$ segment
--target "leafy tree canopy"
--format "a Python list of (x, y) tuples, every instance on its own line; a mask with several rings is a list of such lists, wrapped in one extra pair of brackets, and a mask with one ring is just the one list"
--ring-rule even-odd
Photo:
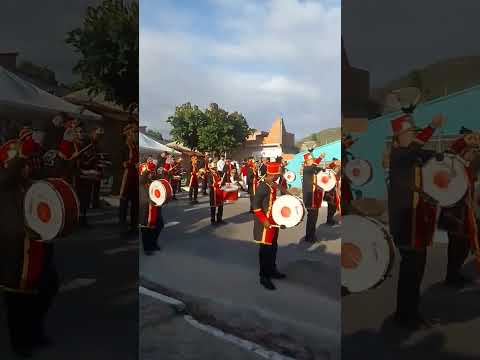
[(127, 2), (120, 0), (104, 0), (101, 5), (88, 7), (85, 19), (82, 27), (74, 29), (68, 33), (66, 40), (68, 44), (74, 47), (81, 57), (74, 68), (74, 72), (80, 74), (83, 87), (88, 88), (91, 94), (97, 95), (104, 92), (106, 100), (114, 102), (126, 108), (132, 103), (138, 103), (139, 96), (138, 92), (139, 84), (139, 53), (138, 49), (139, 35), (139, 14), (137, 2)]
[(237, 112), (229, 113), (216, 104), (212, 104), (204, 111), (200, 110), (198, 106), (192, 106), (189, 102), (176, 108), (175, 114), (166, 121), (172, 125), (171, 134), (175, 141), (181, 142), (193, 150), (205, 151), (221, 153), (230, 152), (244, 143), (251, 131), (244, 116)]

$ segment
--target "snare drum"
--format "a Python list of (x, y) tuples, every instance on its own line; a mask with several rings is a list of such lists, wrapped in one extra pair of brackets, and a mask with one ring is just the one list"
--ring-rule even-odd
[(372, 218), (353, 215), (347, 215), (342, 217), (342, 243), (341, 250), (342, 284), (350, 293), (361, 292), (379, 286), (391, 272), (395, 256), (395, 246), (392, 238), (383, 224)]
[(234, 184), (229, 183), (224, 185), (221, 189), (223, 193), (223, 198), (225, 203), (233, 203), (237, 201), (238, 200), (238, 196), (239, 188), (238, 186)]
[(279, 225), (283, 225), (288, 228), (294, 227), (301, 223), (304, 217), (305, 213), (305, 208), (302, 200), (296, 196), (290, 195), (282, 195), (275, 200), (272, 207), (272, 216), (275, 223)]
[(422, 179), (422, 188), (425, 193), (438, 202), (441, 207), (448, 207), (454, 205), (463, 198), (467, 191), (469, 182), (467, 171), (463, 161), (454, 155), (445, 154), (443, 160), (439, 161), (435, 158), (430, 159), (421, 169)]
[(41, 239), (45, 241), (60, 237), (69, 235), (78, 223), (79, 215), (79, 202), (75, 192), (71, 186), (64, 180), (53, 178), (35, 182), (27, 191), (24, 200), (24, 213), (27, 225), (33, 230), (40, 235)]
[(345, 166), (344, 171), (345, 176), (349, 179), (351, 184), (357, 187), (362, 186), (368, 183), (372, 178), (373, 173), (373, 169), (369, 161), (361, 159), (352, 159), (354, 160), (349, 160)]
[(326, 192), (330, 191), (336, 187), (337, 181), (335, 172), (331, 169), (324, 169), (326, 170), (322, 170), (316, 175), (317, 177), (317, 185), (321, 188)]
[(169, 182), (163, 178), (159, 180), (153, 180), (149, 187), (149, 192), (150, 200), (158, 206), (161, 206), (167, 202), (172, 198), (173, 190)]

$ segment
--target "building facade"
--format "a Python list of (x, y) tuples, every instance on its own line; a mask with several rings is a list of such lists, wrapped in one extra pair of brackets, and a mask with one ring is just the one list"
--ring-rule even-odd
[(275, 158), (279, 156), (288, 157), (298, 152), (295, 146), (295, 135), (287, 131), (285, 126), (284, 119), (278, 116), (274, 121), (269, 131), (256, 131), (248, 137), (244, 145), (232, 154), (232, 158), (239, 161), (250, 156), (254, 156), (256, 158), (268, 157), (269, 158)]

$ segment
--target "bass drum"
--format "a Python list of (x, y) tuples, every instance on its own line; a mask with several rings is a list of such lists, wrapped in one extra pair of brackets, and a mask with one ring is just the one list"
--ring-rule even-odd
[(331, 169), (327, 169), (323, 170), (320, 170), (317, 174), (317, 185), (321, 188), (326, 192), (330, 191), (335, 188), (337, 184), (337, 180), (335, 172)]
[(454, 205), (464, 197), (468, 189), (469, 180), (466, 168), (462, 161), (456, 155), (445, 154), (443, 160), (439, 161), (435, 158), (430, 159), (422, 168), (422, 186), (425, 193), (438, 202), (439, 206), (444, 207), (449, 207)]
[(357, 293), (372, 289), (380, 285), (391, 272), (395, 256), (395, 246), (392, 238), (383, 224), (372, 218), (353, 215), (347, 215), (342, 217), (342, 236), (341, 257), (342, 285), (351, 293)]
[(302, 200), (296, 196), (290, 195), (282, 195), (275, 200), (272, 207), (272, 216), (275, 223), (279, 225), (283, 225), (288, 228), (294, 227), (300, 224), (304, 218), (305, 212), (305, 208)]
[(354, 159), (348, 161), (345, 166), (344, 171), (345, 176), (348, 178), (352, 185), (358, 187), (363, 186), (370, 182), (372, 178), (373, 173), (373, 169), (369, 161), (361, 159)]
[(150, 200), (157, 206), (161, 206), (167, 202), (172, 198), (173, 194), (173, 190), (169, 182), (164, 179), (158, 180), (153, 180), (149, 187), (149, 192)]
[(35, 182), (27, 191), (24, 200), (24, 213), (27, 225), (33, 230), (40, 235), (41, 239), (45, 241), (52, 240), (58, 237), (63, 237), (69, 235), (78, 223), (79, 215), (79, 202), (75, 192), (71, 186), (62, 179), (53, 178)]

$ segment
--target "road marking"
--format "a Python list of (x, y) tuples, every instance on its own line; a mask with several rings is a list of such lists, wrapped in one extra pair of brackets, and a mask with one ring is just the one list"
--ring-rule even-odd
[(189, 315), (185, 315), (184, 318), (189, 324), (198, 329), (208, 333), (213, 336), (220, 338), (226, 341), (234, 344), (248, 351), (253, 352), (262, 357), (266, 359), (291, 360), (296, 360), (273, 351), (267, 349), (259, 345), (247, 340), (242, 339), (236, 336), (223, 332), (223, 331), (208, 325), (203, 324), (197, 321)]
[(148, 289), (141, 286), (139, 288), (139, 293), (156, 299), (162, 302), (172, 306), (178, 311), (185, 311), (186, 307), (186, 305), (182, 302), (178, 300)]
[(65, 284), (60, 287), (60, 292), (66, 292), (83, 287), (86, 287), (91, 285), (95, 283), (97, 279), (87, 278), (77, 278)]
[(107, 255), (112, 255), (120, 253), (125, 252), (136, 250), (138, 250), (138, 245), (131, 245), (129, 246), (121, 247), (108, 250), (104, 251), (104, 254)]
[(200, 204), (195, 206), (195, 207), (184, 209), (184, 212), (190, 212), (198, 209), (209, 208), (210, 206), (209, 202), (204, 204)]
[(179, 224), (181, 222), (175, 221), (171, 221), (173, 222), (169, 222), (164, 225), (164, 228), (168, 228)]

